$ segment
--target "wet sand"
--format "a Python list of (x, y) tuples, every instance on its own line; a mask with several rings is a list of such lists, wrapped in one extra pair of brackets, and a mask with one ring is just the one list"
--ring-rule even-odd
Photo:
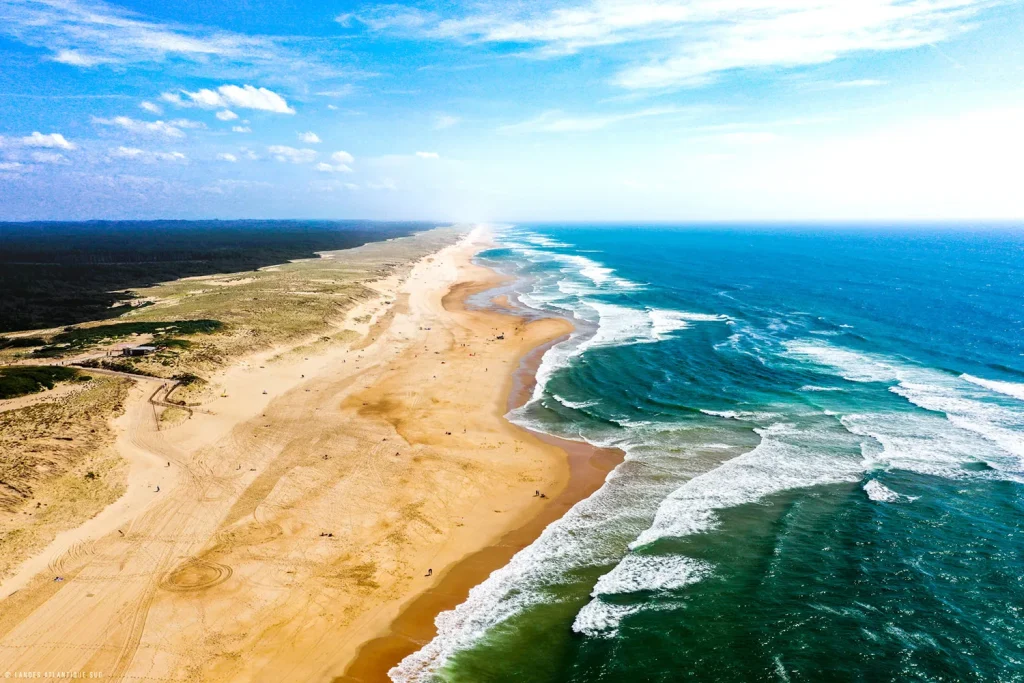
[[(604, 482), (609, 472), (622, 462), (625, 453), (617, 449), (598, 448), (585, 443), (567, 440), (516, 427), (546, 443), (563, 450), (568, 458), (569, 474), (567, 482), (532, 519), (501, 537), (498, 541), (465, 557), (442, 575), (438, 583), (404, 607), (385, 633), (362, 646), (344, 675), (335, 679), (335, 683), (385, 683), (390, 681), (387, 672), (407, 656), (420, 649), (436, 635), (435, 617), (441, 612), (453, 609), (467, 598), (470, 590), (484, 581), (494, 571), (506, 565), (516, 553), (534, 542), (549, 524), (559, 519), (574, 505), (594, 493)], [(525, 404), (536, 385), (536, 374), (543, 355), (551, 347), (567, 338), (567, 334), (535, 347), (523, 359), (507, 380), (508, 411)], [(466, 299), (476, 293), (506, 283), (508, 278), (495, 278), (489, 285), (454, 289), (445, 299), (445, 307), (451, 310), (466, 310)], [(478, 311), (479, 315), (503, 314), (521, 322), (507, 296), (501, 295), (493, 298), (491, 311)]]

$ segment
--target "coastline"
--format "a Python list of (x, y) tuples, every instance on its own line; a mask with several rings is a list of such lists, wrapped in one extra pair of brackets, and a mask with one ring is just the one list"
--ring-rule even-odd
[[(506, 565), (516, 553), (533, 543), (549, 524), (561, 518), (572, 506), (588, 497), (602, 486), (607, 476), (625, 458), (622, 451), (559, 438), (509, 423), (514, 428), (564, 452), (570, 472), (557, 493), (533, 516), (521, 525), (506, 532), (494, 542), (463, 557), (442, 574), (440, 581), (408, 602), (385, 630), (362, 645), (343, 675), (333, 679), (333, 683), (389, 683), (388, 671), (405, 657), (418, 650), (436, 635), (435, 619), (441, 612), (453, 609), (467, 598), (470, 590), (485, 580), (494, 571)], [(504, 381), (505, 405), (499, 412), (503, 421), (507, 412), (526, 403), (536, 383), (536, 374), (544, 352), (568, 337), (574, 327), (568, 320), (569, 331), (541, 343), (526, 352)], [(504, 294), (493, 297), (490, 310), (467, 309), (466, 300), (474, 294), (495, 290), (510, 279), (488, 269), (493, 276), (478, 283), (455, 283), (443, 299), (446, 310), (483, 317), (500, 316), (522, 324), (524, 320)]]
[[(509, 400), (528, 388), (542, 349), (569, 333), (570, 322), (553, 318), (530, 320), (492, 310), (467, 310), (464, 301), (474, 293), (494, 288), (503, 277), (470, 261), (489, 241), (478, 231), (415, 262), (407, 276), (378, 282), (377, 295), (347, 313), (362, 338), (352, 344), (269, 349), (245, 358), (216, 374), (218, 393), (193, 419), (162, 428), (144, 400), (119, 427), (118, 450), (149, 465), (129, 478), (141, 498), (130, 510), (116, 507), (91, 524), (55, 542), (40, 557), (53, 561), (4, 602), (0, 623), (0, 670), (99, 670), (114, 678), (190, 676), (199, 680), (332, 680), (365, 659), (367, 637), (382, 637), (411, 616), (429, 638), (437, 611), (457, 605), (471, 588), (601, 483), (616, 458), (523, 429), (505, 420)], [(381, 662), (377, 680), (385, 680), (390, 663)], [(551, 498), (533, 497), (537, 488)]]

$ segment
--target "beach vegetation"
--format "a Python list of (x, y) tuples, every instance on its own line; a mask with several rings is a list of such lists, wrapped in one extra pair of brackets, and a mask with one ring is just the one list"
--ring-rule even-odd
[(72, 380), (77, 378), (79, 373), (76, 369), (67, 367), (43, 366), (10, 366), (0, 368), (0, 399), (7, 399), (51, 389), (59, 382)]
[(188, 348), (191, 343), (187, 340), (163, 337), (169, 334), (210, 334), (219, 330), (224, 326), (219, 320), (199, 319), (198, 320), (127, 322), (113, 323), (88, 327), (68, 327), (52, 337), (46, 345), (33, 351), (32, 355), (38, 357), (56, 357), (77, 352), (100, 343), (108, 343), (134, 336), (149, 334), (157, 336), (151, 344), (160, 348)]

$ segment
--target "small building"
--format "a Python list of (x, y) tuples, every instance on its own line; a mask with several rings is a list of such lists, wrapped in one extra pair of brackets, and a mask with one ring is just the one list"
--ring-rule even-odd
[(144, 356), (157, 351), (155, 346), (141, 345), (140, 346), (128, 347), (122, 349), (122, 354), (125, 356)]

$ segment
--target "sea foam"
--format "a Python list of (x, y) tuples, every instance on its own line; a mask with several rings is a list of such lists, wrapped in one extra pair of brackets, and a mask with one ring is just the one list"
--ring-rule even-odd
[[(865, 416), (848, 416), (844, 422), (853, 430), (876, 439), (883, 445), (889, 467), (909, 466), (916, 471), (927, 469), (941, 476), (954, 476), (949, 462), (981, 461), (1014, 475), (1024, 466), (1024, 411), (1001, 403), (999, 395), (1007, 393), (1004, 386), (990, 387), (973, 377), (958, 376), (879, 355), (859, 352), (818, 342), (798, 341), (786, 344), (788, 356), (828, 368), (845, 379), (856, 382), (884, 382), (890, 384), (889, 391), (918, 407), (943, 417), (958, 430), (942, 429), (933, 423), (908, 425), (915, 418), (887, 412), (876, 417), (873, 426), (865, 426)], [(964, 433), (972, 432), (1000, 450), (993, 452)], [(987, 458), (976, 455), (980, 450), (988, 453)], [(1015, 460), (1009, 463), (1005, 454), (1013, 455)], [(916, 452), (920, 453), (908, 458), (901, 455)]]
[(971, 383), (1004, 395), (1024, 401), (1024, 383), (1015, 383), (1004, 381), (989, 380), (966, 374), (960, 375), (960, 378)]
[(640, 534), (630, 547), (635, 549), (652, 543), (664, 537), (681, 537), (713, 530), (719, 525), (716, 511), (758, 501), (781, 491), (856, 480), (860, 475), (861, 469), (857, 460), (836, 452), (822, 452), (820, 439), (788, 423), (776, 423), (767, 428), (754, 430), (761, 436), (761, 442), (752, 450), (686, 482), (661, 503), (651, 527)]
[(904, 496), (887, 487), (879, 481), (873, 479), (864, 484), (863, 489), (870, 500), (877, 502), (896, 503), (904, 500), (912, 502), (917, 497)]

